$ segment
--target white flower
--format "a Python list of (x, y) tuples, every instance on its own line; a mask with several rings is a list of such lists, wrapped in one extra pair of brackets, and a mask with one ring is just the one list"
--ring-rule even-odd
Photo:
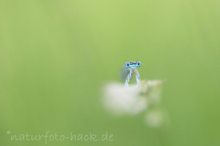
[(155, 128), (160, 127), (163, 123), (163, 115), (161, 111), (160, 111), (154, 110), (156, 111), (152, 111), (146, 114), (145, 120), (148, 125), (153, 128)]
[(126, 86), (120, 83), (109, 83), (104, 87), (104, 91), (103, 104), (106, 110), (115, 115), (134, 115), (138, 114), (142, 112), (146, 112), (145, 121), (147, 125), (153, 128), (157, 128), (161, 126), (164, 122), (164, 114), (160, 104), (161, 100), (160, 97), (161, 87), (162, 81), (158, 80), (150, 80), (148, 81), (142, 81), (137, 85), (132, 85)]
[(127, 87), (126, 88), (123, 84), (117, 83), (110, 83), (112, 84), (107, 84), (104, 89), (104, 98), (103, 102), (106, 109), (110, 112), (116, 114), (125, 114), (132, 115), (137, 114), (145, 110), (147, 106), (147, 99), (139, 95), (141, 90), (141, 89), (139, 86), (135, 85), (131, 85)]

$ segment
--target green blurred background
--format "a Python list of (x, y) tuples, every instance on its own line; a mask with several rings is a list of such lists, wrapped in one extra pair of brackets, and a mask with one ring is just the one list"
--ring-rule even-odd
[[(61, 134), (76, 133), (87, 133), (91, 132), (100, 135), (107, 132), (114, 135), (113, 141), (101, 142), (79, 142), (69, 141), (48, 143), (47, 145), (75, 145), (84, 146), (89, 145), (136, 146), (220, 146), (220, 90), (220, 40), (220, 1), (216, 0), (98, 0), (0, 0), (0, 145), (5, 146), (22, 145), (45, 145), (44, 141), (10, 141), (10, 134), (28, 133), (35, 134), (44, 133), (48, 131)], [(120, 81), (118, 73), (123, 63), (129, 60), (140, 60), (144, 64), (140, 70), (142, 79), (159, 79), (166, 80), (163, 91), (163, 107), (167, 110), (170, 121), (169, 126), (156, 129), (148, 127), (144, 122), (143, 116), (112, 118), (103, 108), (100, 101), (102, 96), (101, 91), (103, 85), (109, 81)]]

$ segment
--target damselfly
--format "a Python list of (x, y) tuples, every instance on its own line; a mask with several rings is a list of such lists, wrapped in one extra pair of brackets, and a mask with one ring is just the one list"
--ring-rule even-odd
[(136, 79), (136, 83), (139, 84), (140, 80), (140, 75), (137, 69), (140, 67), (141, 67), (141, 62), (139, 61), (134, 61), (136, 62), (130, 61), (128, 63), (127, 61), (124, 65), (122, 73), (122, 78), (125, 82), (125, 86), (128, 86), (128, 83), (132, 80), (132, 76), (135, 74)]

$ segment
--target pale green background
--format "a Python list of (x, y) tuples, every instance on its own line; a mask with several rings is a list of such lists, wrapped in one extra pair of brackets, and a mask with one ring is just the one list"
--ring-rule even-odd
[[(10, 141), (10, 135), (5, 133), (8, 129), (12, 134), (16, 134), (28, 132), (34, 134), (44, 133), (48, 131), (66, 134), (70, 132), (79, 133), (87, 133), (92, 132), (98, 135), (108, 132), (114, 135), (114, 142), (51, 142), (46, 145), (74, 145), (85, 146), (89, 145), (130, 146), (220, 146), (220, 140), (220, 53), (220, 0), (214, 0), (0, 0), (0, 145), (9, 146), (32, 146), (45, 145), (43, 141), (33, 142), (22, 142)], [(142, 79), (162, 79), (166, 81), (163, 91), (163, 105), (170, 117), (170, 126), (162, 129), (153, 129), (146, 126), (143, 116), (112, 118), (102, 107), (100, 102), (102, 86), (108, 81), (120, 81), (118, 73), (123, 63), (128, 60), (140, 60), (144, 64), (140, 70)]]

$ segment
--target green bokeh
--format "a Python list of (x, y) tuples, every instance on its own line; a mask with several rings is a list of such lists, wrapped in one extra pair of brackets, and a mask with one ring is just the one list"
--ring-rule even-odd
[[(110, 142), (51, 142), (46, 145), (85, 145), (138, 146), (220, 146), (220, 105), (220, 76), (220, 8), (220, 2), (216, 0), (147, 0), (34, 0), (0, 0), (0, 145), (8, 146), (19, 145), (45, 145), (43, 141), (29, 142), (10, 141), (10, 136), (5, 132), (9, 130), (11, 134), (28, 133), (35, 133), (56, 132), (60, 134), (75, 133), (87, 133), (91, 132), (100, 135), (107, 132), (114, 135), (114, 140)], [(119, 81), (119, 72), (122, 65), (126, 60), (140, 60), (144, 64), (140, 70), (142, 79), (161, 79), (166, 81), (163, 90), (163, 106), (167, 111), (171, 122), (168, 127), (156, 129), (150, 128), (144, 123), (143, 115), (132, 117), (113, 118), (104, 110), (100, 102), (102, 86), (109, 81)]]

